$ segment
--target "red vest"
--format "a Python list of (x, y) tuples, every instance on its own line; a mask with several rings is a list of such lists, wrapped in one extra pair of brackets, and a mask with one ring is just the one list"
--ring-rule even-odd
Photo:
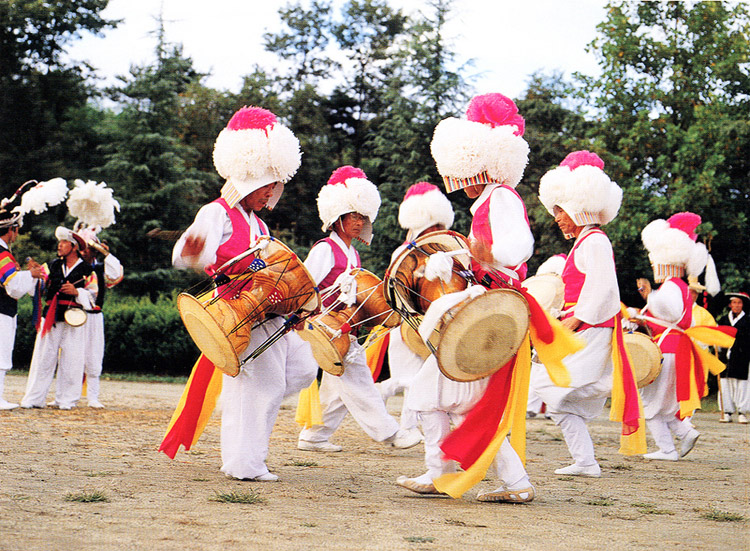
[[(607, 236), (600, 228), (596, 228), (589, 231), (579, 240), (574, 245), (567, 257), (562, 274), (564, 286), (564, 309), (566, 310), (575, 306), (579, 300), (580, 294), (586, 278), (586, 275), (577, 268), (575, 264), (575, 254), (579, 246), (591, 235), (597, 233)], [(614, 317), (603, 322), (593, 325), (585, 323), (581, 323), (575, 331), (581, 331), (593, 327), (606, 327), (613, 328), (615, 324)], [(573, 316), (575, 312), (571, 311), (563, 316), (563, 319)], [(597, 277), (593, 273), (591, 277)]]
[[(325, 241), (330, 246), (334, 256), (334, 266), (318, 285), (318, 287), (321, 293), (331, 286), (335, 282), (339, 275), (343, 273), (347, 267), (348, 261), (347, 255), (335, 241), (331, 237), (327, 237), (313, 244), (315, 246)], [(339, 292), (335, 292), (323, 300), (323, 306), (327, 307), (335, 301), (339, 297)], [(356, 267), (361, 267), (361, 263), (359, 255), (355, 248), (356, 263)]]
[[(229, 218), (232, 225), (232, 233), (229, 239), (218, 247), (216, 254), (216, 259), (214, 263), (206, 267), (205, 270), (209, 275), (213, 275), (218, 268), (226, 262), (247, 250), (251, 244), (251, 229), (246, 219), (237, 208), (230, 208), (227, 203), (223, 198), (218, 198), (213, 202), (220, 204), (225, 210)], [(244, 272), (254, 259), (254, 255), (250, 255), (227, 269), (225, 273), (228, 275), (239, 274)], [(253, 213), (250, 215), (255, 217), (259, 224), (261, 235), (269, 235), (268, 226)]]
[[(513, 187), (502, 184), (490, 193), (486, 200), (478, 207), (473, 217), (471, 227), (471, 232), (475, 238), (486, 243), (491, 249), (493, 242), (493, 238), (489, 216), (490, 208), (490, 203), (493, 193), (501, 188), (509, 190), (517, 197), (524, 209), (524, 215), (527, 226), (529, 225), (528, 215), (523, 200)], [(472, 259), (471, 264), (471, 268), (479, 282), (490, 288), (496, 288), (501, 286), (497, 280), (499, 279), (512, 285), (517, 285), (526, 278), (527, 270), (527, 266), (525, 262), (519, 264), (515, 266), (507, 266), (505, 267), (518, 273), (518, 280), (500, 272), (484, 270), (479, 263)]]
[[(679, 287), (682, 295), (683, 307), (683, 313), (676, 325), (683, 330), (690, 328), (692, 324), (692, 302), (687, 283), (677, 277), (669, 279)], [(673, 331), (669, 331), (659, 345), (662, 353), (676, 353), (677, 345), (679, 338), (679, 332)], [(662, 335), (668, 329), (663, 326), (647, 322), (648, 326), (652, 333), (652, 339), (658, 343)]]

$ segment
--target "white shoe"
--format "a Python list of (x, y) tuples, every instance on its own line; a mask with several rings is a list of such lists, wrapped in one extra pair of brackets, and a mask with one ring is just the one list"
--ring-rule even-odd
[(20, 407), (26, 409), (32, 409), (34, 408), (41, 409), (46, 407), (43, 405), (35, 405), (21, 402)]
[(6, 401), (5, 399), (0, 398), (0, 410), (11, 410), (16, 408), (19, 407), (19, 404), (14, 403)]
[(731, 423), (732, 421), (731, 414), (726, 413), (725, 412), (719, 420), (720, 423)]
[(418, 429), (414, 428), (406, 430), (400, 429), (391, 437), (385, 440), (393, 446), (393, 447), (401, 449), (407, 449), (417, 445), (418, 444), (423, 441), (423, 435)]
[(489, 492), (480, 492), (477, 496), (477, 500), (483, 502), (519, 503), (524, 503), (531, 502), (535, 496), (535, 490), (533, 486), (530, 486), (516, 490), (510, 489), (502, 485), (501, 487)]
[(61, 410), (71, 410), (72, 408), (72, 406), (68, 405), (62, 406), (64, 405), (60, 405), (59, 408)]
[(297, 446), (299, 450), (307, 451), (326, 452), (342, 452), (342, 447), (338, 445), (333, 444), (328, 441), (316, 442), (312, 442), (304, 440), (299, 440)]
[(599, 464), (595, 463), (594, 465), (585, 466), (581, 466), (574, 464), (567, 467), (556, 469), (553, 473), (560, 475), (585, 476), (586, 477), (601, 477), (601, 470)]
[(677, 461), (679, 458), (679, 453), (675, 450), (668, 452), (664, 452), (660, 450), (658, 451), (642, 455), (645, 459), (660, 460), (673, 461)]
[(248, 478), (240, 478), (232, 476), (233, 475), (226, 474), (226, 478), (233, 480), (250, 481), (269, 482), (273, 482), (278, 481), (279, 477), (272, 473), (268, 472), (263, 474), (256, 477)]
[(88, 402), (88, 406), (92, 408), (100, 409), (105, 408), (105, 405), (103, 404), (99, 401), (95, 399), (89, 399)]
[(682, 440), (679, 455), (679, 457), (684, 457), (692, 450), (700, 435), (698, 431), (692, 428)]
[(406, 476), (399, 476), (396, 482), (397, 484), (418, 494), (441, 495), (445, 495), (445, 494), (437, 490), (432, 482), (421, 482), (420, 477), (414, 478), (410, 478)]
[(738, 423), (743, 424), (748, 424), (748, 420), (746, 416), (744, 414), (740, 413), (738, 416)]
[(47, 407), (52, 407), (54, 408), (59, 407), (58, 401), (54, 400), (47, 403)]

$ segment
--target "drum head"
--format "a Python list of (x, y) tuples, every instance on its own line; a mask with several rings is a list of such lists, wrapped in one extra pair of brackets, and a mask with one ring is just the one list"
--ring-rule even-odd
[(632, 362), (632, 366), (637, 387), (642, 388), (652, 383), (661, 372), (662, 356), (658, 346), (652, 339), (642, 333), (624, 333), (624, 343), (630, 355)]
[[(413, 352), (422, 358), (423, 360), (428, 358), (431, 354), (430, 350), (417, 332), (410, 324), (403, 322), (400, 328), (400, 334), (406, 346)], [(430, 340), (430, 341), (435, 348), (440, 340), (440, 333), (436, 327)], [(415, 319), (419, 322), (422, 317), (418, 315)]]
[(86, 322), (87, 316), (86, 312), (81, 308), (68, 308), (64, 314), (64, 318), (67, 324), (76, 327), (82, 326)]
[(205, 308), (201, 302), (191, 295), (182, 292), (177, 299), (177, 306), (185, 326), (192, 339), (201, 351), (218, 369), (231, 376), (236, 376), (240, 370), (239, 359), (233, 346), (217, 322)]
[(547, 311), (555, 310), (560, 311), (564, 305), (564, 285), (562, 279), (559, 275), (551, 273), (546, 273), (531, 277), (523, 281), (522, 285), (537, 301), (542, 308)]
[[(313, 355), (319, 366), (325, 371), (335, 376), (340, 376), (344, 373), (344, 369), (342, 356), (335, 346), (331, 341), (331, 337), (326, 330), (312, 321), (309, 320), (304, 323), (304, 328), (296, 331), (302, 339), (310, 343)], [(346, 342), (348, 343), (348, 336)]]
[(456, 381), (473, 381), (493, 374), (509, 361), (518, 350), (528, 330), (530, 315), (528, 305), (519, 292), (506, 289), (496, 289), (488, 291), (473, 299), (457, 306), (457, 310), (449, 311), (444, 317), (445, 324), (441, 332), (441, 337), (437, 352), (438, 367), (446, 377)]

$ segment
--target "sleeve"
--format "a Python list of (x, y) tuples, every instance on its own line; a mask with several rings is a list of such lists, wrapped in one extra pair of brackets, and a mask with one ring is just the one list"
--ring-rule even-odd
[[(122, 281), (124, 273), (123, 268), (119, 260), (111, 253), (104, 258), (104, 276), (106, 287), (109, 288), (113, 287)], [(102, 285), (102, 282), (98, 283)]]
[(490, 221), (493, 241), (492, 252), (495, 261), (503, 266), (512, 267), (527, 261), (533, 255), (534, 238), (526, 218), (524, 206), (521, 200), (511, 190), (500, 188), (492, 194), (490, 205)]
[(601, 234), (597, 233), (587, 237), (575, 251), (574, 259), (576, 267), (586, 275), (574, 312), (575, 317), (586, 323), (593, 325), (604, 322), (615, 316), (620, 309), (620, 298), (612, 247), (608, 238)]
[(335, 261), (332, 248), (327, 242), (323, 241), (313, 246), (308, 255), (304, 263), (317, 285), (328, 275), (333, 268)]
[(647, 300), (647, 307), (650, 314), (659, 319), (672, 323), (678, 322), (682, 317), (685, 306), (683, 302), (682, 292), (678, 286), (671, 281), (667, 281), (657, 290), (650, 293)]
[[(177, 268), (191, 268), (200, 270), (215, 262), (218, 248), (227, 233), (225, 224), (229, 223), (229, 231), (231, 235), (231, 223), (222, 206), (216, 203), (209, 203), (199, 210), (194, 221), (177, 241), (173, 250), (172, 259), (173, 266)], [(201, 237), (205, 240), (202, 252), (197, 257), (186, 257), (181, 255), (187, 236), (192, 237)]]
[(21, 298), (26, 294), (33, 295), (35, 287), (36, 279), (32, 277), (31, 272), (27, 271), (17, 271), (3, 282), (3, 286), (10, 297), (17, 300)]
[(84, 279), (84, 286), (76, 288), (77, 294), (76, 301), (85, 309), (89, 309), (93, 308), (98, 292), (98, 279), (96, 274), (93, 270), (91, 274)]

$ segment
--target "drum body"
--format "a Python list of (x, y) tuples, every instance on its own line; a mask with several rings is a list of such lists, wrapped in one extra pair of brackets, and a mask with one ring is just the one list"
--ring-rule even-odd
[(661, 370), (662, 364), (662, 354), (657, 344), (649, 337), (642, 333), (634, 332), (624, 334), (624, 343), (630, 355), (632, 362), (632, 366), (637, 387), (642, 388), (652, 383), (658, 376)]
[(384, 298), (382, 280), (367, 270), (356, 268), (350, 272), (356, 283), (356, 302), (349, 307), (340, 302), (335, 302), (325, 311), (314, 316), (305, 322), (302, 328), (297, 331), (300, 337), (310, 343), (313, 354), (321, 369), (333, 375), (340, 376), (344, 373), (343, 359), (350, 348), (350, 335), (356, 335), (358, 328), (369, 328), (379, 325), (394, 327), (400, 322), (400, 316), (394, 312)]
[(185, 292), (178, 295), (177, 306), (184, 324), (191, 337), (203, 354), (219, 369), (232, 376), (236, 376), (241, 368), (239, 358), (249, 345), (252, 327), (269, 315), (288, 315), (298, 311), (314, 311), (320, 304), (314, 281), (298, 257), (281, 242), (268, 236), (263, 236), (257, 241), (261, 247), (255, 253), (255, 259), (245, 272), (213, 288), (195, 295)]
[(562, 310), (564, 306), (564, 284), (562, 279), (559, 275), (552, 273), (545, 273), (528, 278), (522, 282), (522, 286), (526, 289), (529, 294), (533, 296), (544, 310), (550, 313), (559, 314)]
[(516, 354), (522, 343), (528, 330), (530, 315), (528, 304), (521, 294), (516, 291), (508, 289), (492, 289), (474, 298), (462, 302), (446, 311), (441, 317), (440, 326), (440, 338), (436, 354), (439, 368), (444, 375), (450, 379), (463, 382), (473, 381), (491, 375), (500, 369)]
[(64, 311), (64, 316), (65, 322), (69, 325), (74, 327), (78, 327), (84, 325), (87, 320), (87, 315), (86, 311), (81, 308), (73, 307), (69, 307)]

